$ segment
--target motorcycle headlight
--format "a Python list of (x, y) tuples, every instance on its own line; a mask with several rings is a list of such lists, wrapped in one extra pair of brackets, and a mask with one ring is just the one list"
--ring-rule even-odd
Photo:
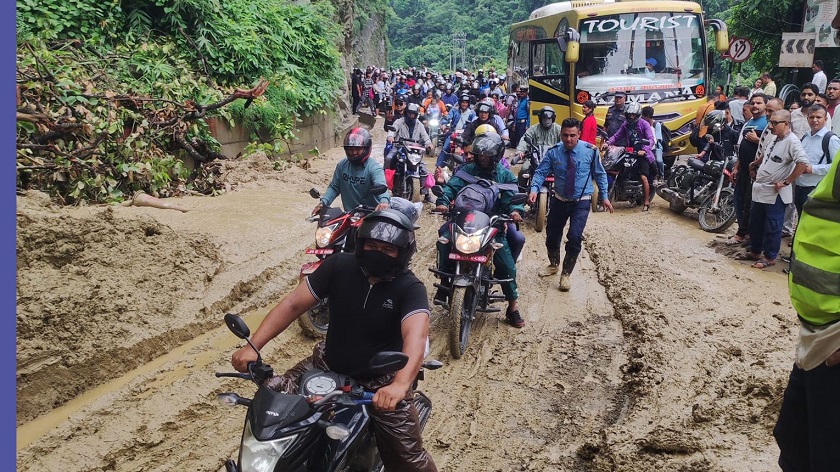
[(417, 166), (422, 160), (422, 154), (414, 153), (408, 153), (408, 158), (412, 165)]
[(468, 234), (459, 231), (455, 239), (455, 246), (458, 251), (464, 254), (471, 254), (477, 252), (481, 247), (484, 234), (484, 230), (476, 233)]
[(250, 422), (246, 422), (241, 445), (240, 456), (240, 469), (244, 472), (272, 472), (285, 451), (289, 448), (296, 439), (297, 435), (293, 435), (270, 441), (260, 441), (255, 438), (251, 430)]
[(326, 247), (329, 243), (332, 235), (338, 225), (338, 223), (328, 226), (320, 227), (316, 230), (315, 237), (317, 247), (321, 248)]
[(430, 126), (438, 126), (439, 124), (439, 120), (437, 119), (431, 119), (429, 122)]

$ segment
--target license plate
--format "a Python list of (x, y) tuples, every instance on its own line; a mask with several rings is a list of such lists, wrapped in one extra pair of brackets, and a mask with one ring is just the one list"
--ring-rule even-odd
[(310, 254), (323, 255), (331, 254), (335, 251), (331, 248), (318, 249), (312, 248), (307, 248), (305, 251), (306, 254)]
[(449, 253), (449, 259), (453, 260), (473, 262), (483, 263), (487, 261), (487, 256), (481, 255), (463, 255), (455, 253)]

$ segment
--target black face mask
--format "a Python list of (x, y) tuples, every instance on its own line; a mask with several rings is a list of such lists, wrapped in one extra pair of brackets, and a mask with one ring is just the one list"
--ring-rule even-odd
[(365, 271), (369, 276), (380, 277), (389, 276), (393, 275), (396, 270), (399, 263), (397, 259), (377, 250), (362, 250), (359, 259), (360, 264)]

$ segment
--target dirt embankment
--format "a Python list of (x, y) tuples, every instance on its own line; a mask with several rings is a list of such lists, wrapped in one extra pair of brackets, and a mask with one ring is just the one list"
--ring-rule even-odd
[[(447, 355), (447, 315), (440, 307), (432, 310), (432, 357), (444, 360), (445, 368), (428, 374), (421, 386), (435, 405), (423, 439), (442, 471), (639, 471), (684, 470), (737, 471), (774, 470), (777, 450), (770, 433), (793, 354), (796, 322), (788, 301), (784, 278), (779, 273), (758, 271), (718, 253), (707, 243), (714, 239), (686, 217), (671, 214), (658, 200), (648, 214), (626, 206), (613, 214), (590, 214), (584, 251), (574, 275), (572, 292), (558, 292), (556, 278), (542, 279), (535, 274), (545, 264), (544, 235), (524, 224), (528, 241), (518, 271), (525, 328), (519, 331), (503, 323), (501, 314), (484, 314), (477, 320), (467, 353), (458, 361)], [(34, 194), (18, 198), (18, 471), (219, 471), (225, 459), (236, 455), (244, 411), (221, 408), (214, 396), (222, 391), (253, 392), (246, 383), (213, 378), (214, 371), (229, 371), (229, 355), (239, 342), (221, 324), (225, 311), (243, 312), (253, 330), (266, 310), (293, 286), (315, 228), (303, 220), (315, 202), (305, 193), (311, 187), (324, 188), (342, 151), (335, 149), (301, 167), (275, 172), (270, 162), (259, 158), (229, 167), (232, 192), (219, 197), (190, 197), (177, 200), (189, 213), (134, 207), (57, 209)], [(288, 367), (310, 350), (312, 343), (294, 324), (262, 352), (277, 369)], [(414, 270), (429, 287), (440, 218), (426, 213), (421, 216)], [(375, 131), (374, 156), (381, 156), (381, 125)]]

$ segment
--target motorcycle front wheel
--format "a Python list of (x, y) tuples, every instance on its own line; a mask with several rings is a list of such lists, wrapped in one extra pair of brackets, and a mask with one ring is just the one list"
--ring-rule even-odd
[(304, 334), (308, 337), (314, 339), (321, 339), (325, 338), (329, 323), (329, 310), (326, 298), (317, 305), (309, 310), (298, 318), (298, 324)]
[(542, 232), (545, 227), (547, 220), (547, 204), (548, 198), (547, 194), (540, 192), (537, 196), (537, 201), (536, 203), (537, 207), (536, 211), (535, 228), (535, 232)]
[(460, 359), (466, 349), (476, 305), (475, 300), (475, 292), (472, 287), (453, 287), (449, 315), (449, 343), (450, 353), (454, 359)]
[(714, 212), (711, 208), (714, 194), (705, 200), (699, 210), (699, 215), (698, 219), (700, 226), (704, 231), (718, 233), (724, 231), (732, 225), (736, 218), (734, 200), (734, 191), (730, 188), (722, 188), (720, 195), (718, 207)]

